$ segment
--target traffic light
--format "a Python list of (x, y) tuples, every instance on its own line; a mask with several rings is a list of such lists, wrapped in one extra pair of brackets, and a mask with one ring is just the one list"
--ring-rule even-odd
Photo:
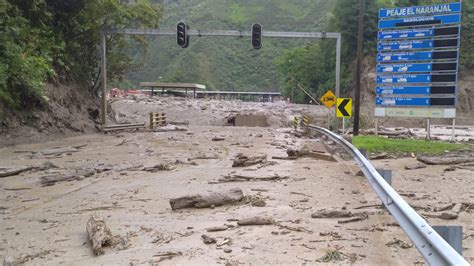
[(260, 24), (256, 23), (254, 24), (253, 24), (251, 29), (252, 45), (254, 49), (260, 49), (262, 46), (262, 27)]
[(183, 22), (178, 22), (177, 27), (177, 43), (180, 47), (184, 48), (188, 47), (189, 43), (189, 37), (187, 34), (187, 30), (190, 28)]

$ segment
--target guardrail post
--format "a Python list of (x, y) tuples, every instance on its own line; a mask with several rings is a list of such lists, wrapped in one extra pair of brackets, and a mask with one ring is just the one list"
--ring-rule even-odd
[(461, 255), (462, 255), (462, 226), (456, 226), (450, 225), (452, 226), (432, 226), (433, 229), (447, 242)]
[(384, 179), (389, 185), (392, 185), (392, 170), (382, 169), (376, 169), (378, 172)]

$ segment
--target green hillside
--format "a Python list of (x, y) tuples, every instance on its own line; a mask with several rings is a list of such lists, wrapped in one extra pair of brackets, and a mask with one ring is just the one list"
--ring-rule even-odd
[[(304, 47), (310, 40), (288, 40), (263, 38), (263, 48), (259, 50), (252, 49), (249, 38), (227, 37), (192, 37), (189, 48), (183, 49), (177, 46), (174, 37), (160, 37), (151, 41), (149, 52), (142, 62), (140, 67), (129, 69), (125, 79), (135, 84), (141, 81), (158, 81), (160, 76), (162, 81), (193, 82), (207, 85), (209, 89), (222, 90), (250, 90), (273, 91), (277, 90), (281, 87), (281, 83), (277, 68), (274, 61), (280, 58), (288, 48)], [(190, 0), (182, 1), (153, 1), (163, 5), (165, 11), (161, 29), (173, 29), (179, 20), (185, 20), (192, 29), (201, 30), (249, 30), (252, 23), (261, 23), (264, 30), (285, 31), (319, 31), (325, 29), (330, 18), (330, 13), (336, 1), (320, 0), (298, 0), (294, 1), (278, 0), (240, 0), (236, 1), (224, 0), (208, 0), (204, 1)]]

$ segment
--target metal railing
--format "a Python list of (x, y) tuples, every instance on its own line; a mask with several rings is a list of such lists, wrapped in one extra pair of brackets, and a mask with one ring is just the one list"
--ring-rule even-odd
[(367, 159), (363, 156), (359, 150), (346, 140), (340, 136), (324, 128), (309, 124), (308, 128), (323, 134), (327, 136), (346, 149), (352, 155), (366, 177), (370, 184), (385, 206), (411, 240), (425, 260), (431, 265), (469, 265), (469, 263), (458, 253), (412, 208), (401, 197), (383, 178)]

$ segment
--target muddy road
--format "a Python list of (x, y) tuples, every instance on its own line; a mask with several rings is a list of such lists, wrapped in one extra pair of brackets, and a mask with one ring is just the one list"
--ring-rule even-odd
[[(306, 139), (294, 136), (291, 129), (232, 127), (190, 126), (187, 131), (174, 132), (127, 132), (102, 135), (89, 135), (50, 142), (16, 146), (0, 149), (0, 155), (3, 171), (33, 166), (19, 174), (0, 178), (0, 229), (0, 254), (4, 260), (29, 264), (59, 264), (78, 265), (105, 264), (134, 265), (159, 263), (167, 265), (184, 264), (280, 264), (325, 263), (367, 265), (403, 265), (423, 262), (422, 258), (390, 215), (385, 211), (364, 177), (357, 175), (358, 169), (354, 162), (337, 159), (303, 157), (292, 160), (285, 159), (288, 149), (305, 145), (313, 152), (322, 153), (327, 146), (321, 138)], [(374, 160), (376, 166), (394, 169), (394, 187), (418, 212), (433, 213), (435, 208), (450, 203), (473, 203), (472, 169), (461, 169), (445, 172), (446, 166), (431, 166), (421, 169), (405, 170), (405, 166), (416, 165), (417, 161), (412, 158)], [(244, 196), (240, 201), (227, 205), (172, 210), (169, 201), (174, 198), (198, 194), (224, 193), (232, 189), (241, 189)], [(104, 249), (105, 255), (94, 256), (86, 231), (86, 223), (92, 214), (101, 214), (117, 241)], [(464, 257), (473, 262), (474, 234), (472, 208), (460, 213), (457, 219), (448, 221), (437, 218), (427, 218), (431, 225), (455, 224), (464, 226)], [(243, 157), (262, 156), (267, 159), (253, 165), (232, 167), (237, 156)], [(271, 225), (238, 225), (240, 220), (256, 217), (271, 219)], [(311, 218), (324, 210), (336, 210), (327, 218)], [(348, 213), (352, 215), (338, 218), (338, 214)], [(203, 235), (215, 240), (206, 242)]]

